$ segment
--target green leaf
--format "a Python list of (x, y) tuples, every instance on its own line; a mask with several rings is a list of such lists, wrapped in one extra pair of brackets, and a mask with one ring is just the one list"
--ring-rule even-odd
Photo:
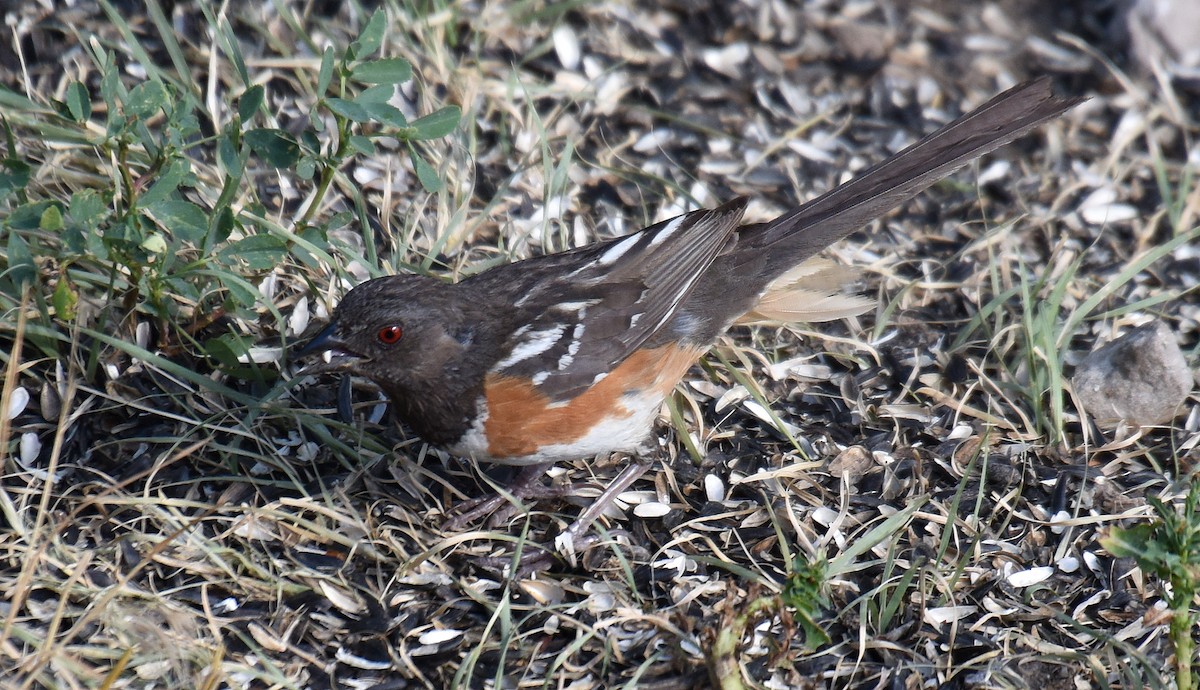
[(411, 138), (418, 140), (426, 140), (444, 137), (454, 130), (460, 119), (462, 110), (457, 106), (447, 106), (413, 121), (410, 126), (416, 132)]
[[(133, 251), (133, 247), (139, 247), (145, 236), (145, 231), (142, 224), (143, 219), (140, 214), (132, 214), (122, 217), (119, 221), (111, 223), (103, 228), (103, 239), (107, 244), (120, 251)], [(135, 256), (140, 254), (135, 252)]]
[(1156, 525), (1144, 523), (1127, 528), (1114, 527), (1109, 530), (1108, 534), (1100, 539), (1101, 546), (1114, 556), (1120, 558), (1132, 558), (1140, 563), (1151, 556), (1151, 551), (1157, 551), (1155, 540)]
[(190, 276), (186, 278), (179, 275), (172, 275), (165, 278), (164, 283), (168, 290), (184, 300), (192, 302), (199, 302), (204, 299), (199, 289), (189, 281)]
[(168, 247), (165, 239), (161, 233), (157, 232), (153, 232), (146, 236), (143, 240), (140, 246), (150, 254), (159, 255), (166, 253)]
[(376, 10), (364, 28), (358, 39), (351, 44), (347, 54), (347, 60), (361, 59), (375, 54), (379, 51), (387, 22), (385, 13), (381, 10)]
[(343, 211), (334, 214), (329, 217), (325, 225), (327, 231), (349, 226), (356, 221), (356, 217), (353, 211)]
[(73, 223), (90, 230), (96, 228), (107, 214), (109, 210), (105, 200), (97, 190), (91, 189), (83, 189), (72, 194), (68, 209), (68, 213)]
[(98, 51), (97, 57), (102, 61), (101, 67), (100, 94), (107, 107), (108, 123), (108, 129), (110, 133), (116, 125), (114, 121), (119, 114), (118, 99), (123, 98), (127, 93), (121, 80), (120, 72), (115, 65), (115, 61), (112, 55), (107, 50)]
[(262, 296), (257, 288), (246, 280), (236, 275), (224, 272), (220, 277), (219, 281), (229, 295), (227, 302), (240, 308), (252, 308)]
[(209, 340), (204, 343), (205, 352), (220, 364), (226, 366), (236, 366), (240, 364), (239, 357), (249, 354), (247, 346), (243, 339), (232, 333), (227, 333), (219, 337)]
[(377, 84), (398, 84), (406, 82), (412, 78), (412, 68), (410, 63), (402, 58), (389, 58), (360, 63), (351, 70), (351, 77), (364, 83)]
[(370, 118), (378, 122), (398, 128), (409, 128), (407, 120), (401, 111), (387, 103), (373, 102), (361, 103), (361, 106), (368, 114)]
[(262, 85), (255, 85), (247, 89), (238, 100), (237, 106), (239, 116), (243, 122), (249, 121), (256, 113), (262, 105), (265, 97), (265, 91)]
[(334, 113), (354, 122), (362, 123), (368, 121), (370, 117), (365, 109), (359, 104), (344, 99), (331, 97), (325, 100), (329, 107)]
[(61, 234), (60, 238), (63, 244), (64, 256), (75, 255), (81, 255), (87, 253), (87, 241), (86, 236), (91, 236), (94, 234), (86, 231), (77, 223), (70, 223)]
[(308, 243), (328, 252), (330, 248), (325, 234), (322, 228), (310, 226), (301, 230), (297, 234), (304, 242), (297, 242), (292, 249), (292, 257), (307, 266), (317, 268), (322, 265), (322, 260), (313, 254), (304, 244)]
[(384, 84), (366, 88), (355, 97), (354, 101), (360, 104), (377, 103), (385, 103), (391, 99), (395, 94), (395, 86), (388, 84)]
[(277, 129), (260, 128), (250, 130), (245, 133), (245, 140), (252, 150), (269, 165), (276, 168), (286, 168), (292, 166), (299, 159), (300, 151), (299, 145), (291, 135), (284, 131)]
[(191, 173), (190, 161), (183, 158), (176, 158), (169, 163), (159, 176), (156, 182), (139, 198), (139, 205), (143, 207), (151, 206), (171, 196)]
[(234, 139), (233, 133), (228, 132), (217, 139), (217, 155), (218, 161), (229, 176), (240, 178), (244, 171), (246, 160)]
[(244, 238), (231, 244), (219, 252), (219, 258), (223, 263), (230, 264), (241, 262), (247, 265), (251, 270), (258, 271), (268, 270), (280, 264), (287, 253), (287, 244), (282, 240), (272, 235), (260, 234)]
[(203, 210), (194, 203), (179, 199), (167, 199), (146, 208), (162, 228), (170, 231), (172, 235), (184, 241), (199, 245), (206, 237), (208, 233), (208, 220)]
[(78, 294), (67, 278), (64, 272), (59, 278), (51, 299), (51, 303), (54, 308), (56, 316), (63, 321), (71, 321), (75, 318), (78, 299)]
[(300, 144), (303, 150), (313, 153), (321, 152), (322, 148), (321, 141), (313, 131), (309, 130), (303, 130), (300, 135)]
[(808, 611), (802, 610), (797, 610), (794, 615), (804, 631), (804, 637), (803, 644), (810, 649), (816, 649), (831, 643), (830, 635), (826, 632), (816, 619), (814, 615)]
[(442, 186), (442, 182), (435, 169), (412, 149), (410, 147), (410, 158), (414, 166), (415, 171), (419, 180), (426, 191), (430, 193), (438, 192)]
[(373, 142), (369, 137), (358, 135), (353, 135), (348, 140), (349, 146), (359, 153), (368, 156), (373, 155), (377, 152)]
[(110, 243), (105, 238), (104, 234), (97, 232), (87, 232), (81, 236), (81, 243), (84, 248), (77, 253), (86, 255), (89, 260), (94, 260), (104, 262), (111, 260), (112, 254), (109, 250)]
[(0, 161), (0, 198), (15, 190), (24, 189), (27, 185), (31, 176), (31, 167), (24, 161), (14, 158), (6, 158)]
[(296, 174), (300, 179), (311, 180), (315, 174), (317, 162), (311, 157), (305, 157), (299, 161), (295, 169)]
[(47, 208), (43, 214), (39, 222), (39, 229), (48, 232), (60, 232), (64, 226), (64, 221), (61, 209), (56, 205), (52, 205)]
[(92, 111), (92, 107), (89, 93), (85, 85), (78, 81), (74, 81), (69, 84), (66, 91), (66, 105), (73, 119), (77, 122), (85, 122), (90, 118)]
[(40, 226), (41, 219), (47, 207), (53, 204), (53, 202), (43, 200), (24, 204), (14, 209), (5, 221), (5, 225), (10, 229), (21, 230), (34, 230)]
[(134, 87), (129, 93), (126, 103), (126, 112), (140, 119), (147, 119), (165, 108), (167, 104), (167, 93), (165, 87), (158, 81), (146, 81)]
[(7, 252), (7, 270), (5, 271), (12, 282), (20, 289), (33, 284), (36, 280), (38, 272), (36, 264), (26, 242), (18, 233), (12, 232), (9, 237)]
[(308, 111), (308, 116), (310, 128), (305, 130), (305, 132), (322, 133), (326, 131), (326, 123), (320, 112), (317, 108), (313, 108)]
[(808, 560), (798, 554), (793, 560), (791, 571), (780, 594), (781, 600), (790, 607), (814, 612), (826, 604), (822, 591), (828, 579), (828, 564), (824, 559)]
[(335, 57), (333, 49), (330, 45), (325, 50), (322, 55), (322, 61), (320, 67), (316, 94), (321, 95), (326, 93), (331, 82), (335, 63)]
[(166, 131), (169, 141), (174, 147), (183, 149), (193, 147), (196, 142), (192, 140), (201, 136), (202, 132), (197, 112), (201, 107), (189, 94), (184, 100), (177, 101), (173, 109), (168, 113), (169, 123)]
[(214, 234), (213, 241), (219, 243), (226, 241), (231, 234), (233, 230), (239, 226), (231, 209), (226, 207), (218, 212), (213, 223)]

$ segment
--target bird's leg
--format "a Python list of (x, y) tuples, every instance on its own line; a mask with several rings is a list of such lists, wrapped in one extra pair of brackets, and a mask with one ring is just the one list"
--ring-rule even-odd
[[(653, 451), (634, 453), (629, 462), (598, 497), (554, 541), (553, 549), (548, 545), (529, 544), (530, 549), (521, 555), (516, 564), (515, 577), (524, 577), (551, 567), (558, 556), (574, 564), (576, 555), (583, 552), (597, 540), (598, 536), (586, 534), (589, 526), (611, 506), (619, 495), (625, 491), (653, 465)], [(483, 560), (485, 565), (503, 569), (514, 565), (510, 558), (492, 558)]]
[(521, 501), (532, 499), (559, 497), (570, 493), (570, 487), (543, 486), (540, 480), (553, 463), (545, 463), (524, 466), (513, 481), (502, 490), (489, 497), (471, 500), (456, 508), (460, 512), (446, 521), (445, 526), (448, 530), (455, 531), (481, 518), (490, 516), (489, 525), (494, 527), (506, 521), (520, 506)]
[[(534, 548), (521, 556), (517, 565), (517, 572), (524, 575), (550, 567), (556, 554), (574, 564), (576, 554), (581, 553), (598, 540), (598, 536), (589, 534), (587, 529), (613, 505), (619, 495), (626, 491), (653, 466), (654, 460), (662, 452), (655, 447), (647, 446), (637, 450), (630, 455), (629, 462), (608, 485), (568, 527), (554, 541), (553, 548), (531, 544)], [(515, 500), (573, 495), (580, 487), (573, 485), (548, 487), (540, 485), (540, 478), (552, 464), (538, 464), (524, 467), (512, 483), (496, 496), (469, 502), (462, 512), (446, 521), (445, 525), (448, 530), (456, 530), (480, 518), (491, 515), (490, 524), (494, 525), (507, 519), (520, 506)], [(485, 564), (506, 569), (511, 565), (510, 559), (487, 559)]]
[(568, 528), (555, 539), (555, 546), (558, 551), (572, 561), (575, 554), (581, 552), (598, 538), (594, 536), (585, 536), (589, 526), (611, 506), (619, 495), (625, 491), (653, 465), (653, 451), (643, 452), (639, 450), (631, 457), (631, 461), (612, 481), (608, 486)]

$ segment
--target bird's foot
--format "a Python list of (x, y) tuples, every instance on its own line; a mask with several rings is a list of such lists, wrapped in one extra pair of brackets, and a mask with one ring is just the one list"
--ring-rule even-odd
[(454, 507), (454, 514), (443, 524), (448, 531), (457, 531), (483, 518), (487, 518), (487, 526), (492, 529), (503, 525), (516, 514), (524, 510), (523, 503), (532, 500), (563, 497), (573, 494), (573, 486), (549, 486), (542, 484), (541, 479), (551, 465), (547, 464), (525, 466), (510, 485), (499, 490), (495, 495), (470, 500)]
[[(481, 559), (480, 565), (503, 571), (511, 568), (513, 576), (522, 577), (551, 568), (557, 562), (562, 561), (573, 567), (577, 567), (586, 552), (603, 541), (607, 543), (609, 539), (602, 539), (601, 535), (588, 532), (593, 522), (607, 511), (619, 495), (625, 491), (650, 468), (653, 462), (635, 456), (600, 495), (560, 534), (555, 538), (552, 545), (525, 543), (522, 551), (516, 558), (504, 557)], [(605, 532), (608, 538), (624, 533), (618, 529)], [(471, 512), (480, 511), (482, 505)], [(571, 486), (561, 488), (571, 490)]]

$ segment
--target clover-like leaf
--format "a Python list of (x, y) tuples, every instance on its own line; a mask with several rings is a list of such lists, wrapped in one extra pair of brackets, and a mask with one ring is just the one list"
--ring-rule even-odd
[(418, 140), (429, 140), (444, 137), (453, 131), (461, 118), (461, 109), (457, 106), (446, 106), (411, 122), (410, 126), (415, 133), (410, 138)]
[(412, 68), (410, 63), (402, 58), (389, 58), (360, 63), (353, 67), (351, 71), (351, 77), (361, 82), (373, 84), (399, 84), (409, 81), (412, 77)]
[(260, 128), (250, 130), (245, 133), (244, 139), (253, 151), (269, 165), (278, 168), (284, 168), (291, 167), (300, 157), (300, 147), (294, 138), (285, 131), (277, 129)]
[(74, 81), (68, 85), (65, 96), (65, 102), (69, 112), (76, 122), (84, 122), (90, 118), (92, 111), (92, 106), (89, 93), (86, 87), (82, 82)]

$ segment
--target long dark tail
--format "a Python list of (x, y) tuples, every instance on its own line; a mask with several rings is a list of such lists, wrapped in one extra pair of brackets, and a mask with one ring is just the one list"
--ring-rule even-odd
[(896, 207), (972, 160), (1010, 142), (1086, 99), (1055, 97), (1048, 77), (1041, 77), (1018, 85), (998, 95), (975, 110), (950, 123), (888, 159), (871, 167), (853, 179), (769, 223), (739, 234), (738, 263), (753, 262), (759, 267), (755, 272), (772, 279), (832, 243)]
[(736, 247), (718, 257), (680, 309), (680, 319), (704, 325), (695, 330), (695, 341), (707, 343), (738, 318), (752, 311), (765, 287), (825, 247), (894, 208), (973, 159), (1010, 142), (1086, 99), (1055, 97), (1048, 78), (1042, 77), (1014, 87), (849, 181), (769, 223), (743, 227), (738, 233)]

